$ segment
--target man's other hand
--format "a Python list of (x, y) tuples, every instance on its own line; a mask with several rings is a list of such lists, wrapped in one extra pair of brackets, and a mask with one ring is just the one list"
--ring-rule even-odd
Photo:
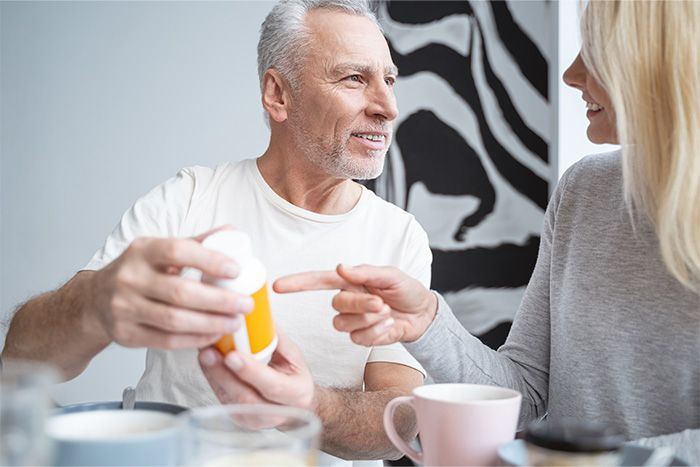
[(210, 347), (200, 350), (199, 359), (202, 370), (220, 402), (226, 404), (245, 404), (268, 403), (298, 407), (309, 410), (314, 410), (314, 384), (311, 374), (299, 348), (283, 334), (279, 334), (278, 345), (268, 365), (258, 361), (254, 357), (238, 352), (231, 352), (224, 357), (215, 349)]

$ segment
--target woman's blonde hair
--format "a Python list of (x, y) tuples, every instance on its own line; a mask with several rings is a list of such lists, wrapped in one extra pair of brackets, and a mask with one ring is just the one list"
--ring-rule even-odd
[(618, 137), (623, 149), (624, 192), (633, 220), (639, 212), (649, 218), (655, 227), (663, 259), (671, 274), (690, 289), (700, 293), (700, 52), (700, 2), (693, 0), (590, 0), (582, 15), (582, 58), (588, 69), (609, 94), (615, 112)]

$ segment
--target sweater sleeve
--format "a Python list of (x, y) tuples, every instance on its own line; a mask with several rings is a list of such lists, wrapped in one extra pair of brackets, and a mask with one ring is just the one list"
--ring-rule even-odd
[(550, 353), (550, 289), (551, 247), (558, 205), (566, 185), (567, 172), (553, 195), (546, 212), (537, 262), (506, 342), (498, 351), (492, 350), (466, 331), (453, 314), (446, 302), (438, 295), (438, 310), (434, 321), (422, 337), (411, 343), (404, 344), (407, 350), (413, 354), (435, 381), (440, 383), (455, 382), (494, 385), (512, 388), (522, 393), (523, 399), (519, 425), (522, 429), (528, 422), (545, 414), (548, 394)]

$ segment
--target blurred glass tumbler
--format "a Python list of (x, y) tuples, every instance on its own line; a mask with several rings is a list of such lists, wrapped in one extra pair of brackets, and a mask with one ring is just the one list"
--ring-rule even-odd
[(43, 363), (9, 359), (5, 359), (0, 368), (0, 465), (44, 465), (50, 462), (52, 451), (50, 441), (44, 433), (44, 424), (52, 407), (50, 392), (52, 387), (58, 380), (58, 373), (54, 368)]
[(257, 404), (249, 405), (230, 405), (216, 406), (193, 409), (183, 415), (187, 420), (186, 464), (212, 467), (240, 465), (253, 466), (270, 466), (274, 465), (295, 466), (306, 466), (315, 465), (321, 426), (319, 419), (311, 412), (301, 409), (291, 407)]
[[(520, 393), (514, 390), (495, 386), (464, 384), (432, 384), (414, 388), (412, 396), (404, 396), (393, 399), (385, 408), (384, 417), (384, 426), (389, 438), (397, 448), (418, 464), (431, 465), (471, 465), (478, 466), (495, 465), (498, 461), (498, 448), (514, 439), (522, 398)], [(421, 452), (414, 450), (397, 433), (394, 423), (394, 413), (402, 403), (410, 406), (415, 410), (420, 437)]]
[(224, 335), (216, 344), (217, 349), (224, 355), (233, 350), (253, 355), (257, 359), (268, 364), (279, 340), (276, 335), (269, 304), (267, 285), (267, 273), (263, 264), (252, 253), (251, 241), (247, 234), (237, 230), (222, 230), (211, 235), (203, 241), (203, 247), (223, 253), (236, 261), (240, 268), (240, 274), (234, 279), (219, 279), (202, 274), (202, 282), (219, 286), (241, 294), (249, 295), (253, 299), (254, 307), (252, 311), (245, 316), (245, 325), (233, 334)]
[(527, 448), (527, 465), (537, 466), (618, 466), (621, 459), (621, 449), (624, 439), (619, 433), (600, 423), (572, 418), (548, 418), (544, 420), (534, 422), (529, 425), (524, 436)]

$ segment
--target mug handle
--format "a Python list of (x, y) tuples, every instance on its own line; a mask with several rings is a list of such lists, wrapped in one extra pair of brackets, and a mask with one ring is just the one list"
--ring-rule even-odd
[(412, 449), (398, 434), (394, 425), (394, 414), (399, 405), (405, 404), (410, 405), (413, 409), (415, 411), (413, 404), (414, 396), (402, 396), (392, 399), (385, 408), (383, 419), (384, 428), (390, 440), (398, 449), (412, 460), (418, 464), (423, 464), (423, 453)]

